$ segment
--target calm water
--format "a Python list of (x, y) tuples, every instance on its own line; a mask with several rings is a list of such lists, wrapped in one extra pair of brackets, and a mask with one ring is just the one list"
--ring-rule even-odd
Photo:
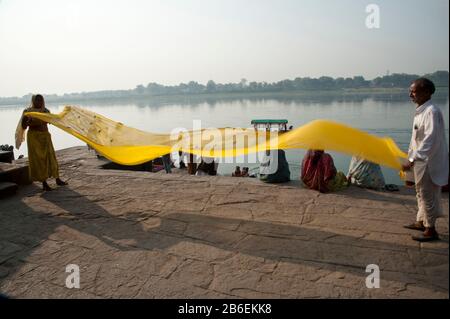
[[(412, 119), (414, 115), (414, 107), (407, 96), (346, 97), (338, 96), (316, 96), (312, 97), (293, 98), (207, 99), (201, 97), (181, 98), (160, 98), (144, 101), (99, 102), (95, 101), (78, 102), (73, 104), (84, 107), (127, 125), (147, 131), (167, 133), (178, 127), (192, 129), (193, 120), (201, 120), (202, 127), (249, 127), (252, 119), (271, 118), (286, 118), (295, 128), (316, 119), (328, 119), (341, 122), (379, 136), (389, 136), (394, 139), (401, 149), (407, 150), (411, 135)], [(1, 125), (0, 130), (0, 144), (14, 144), (14, 134), (23, 106), (0, 106)], [(85, 144), (81, 141), (54, 127), (50, 127), (55, 149), (60, 149)], [(301, 160), (305, 152), (303, 149), (286, 151), (290, 165), (292, 179), (298, 179)], [(448, 95), (434, 98), (435, 103), (442, 109), (446, 123), (446, 134), (447, 146), (449, 141), (448, 129), (449, 109)], [(350, 157), (332, 152), (337, 169), (347, 173)], [(397, 172), (383, 167), (385, 178), (388, 183), (401, 184)], [(219, 167), (219, 174), (231, 174), (235, 164), (224, 164)], [(54, 113), (60, 112), (64, 106), (48, 104), (47, 107)], [(19, 151), (15, 150), (15, 155), (27, 154), (26, 142)]]

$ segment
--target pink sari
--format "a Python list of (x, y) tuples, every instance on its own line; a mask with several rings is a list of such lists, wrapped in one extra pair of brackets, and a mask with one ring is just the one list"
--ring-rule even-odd
[(301, 178), (303, 182), (308, 188), (316, 190), (324, 193), (329, 191), (328, 184), (336, 175), (337, 172), (332, 158), (331, 156), (323, 151), (319, 151), (309, 150), (305, 156), (302, 162)]

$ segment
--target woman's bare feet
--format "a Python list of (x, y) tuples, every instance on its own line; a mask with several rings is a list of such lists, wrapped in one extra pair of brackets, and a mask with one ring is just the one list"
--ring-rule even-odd
[(41, 184), (43, 184), (43, 190), (46, 191), (52, 191), (53, 189), (48, 185), (46, 181), (45, 181)]
[(59, 178), (56, 179), (56, 184), (59, 186), (64, 186), (68, 185), (68, 183), (64, 181), (63, 181)]

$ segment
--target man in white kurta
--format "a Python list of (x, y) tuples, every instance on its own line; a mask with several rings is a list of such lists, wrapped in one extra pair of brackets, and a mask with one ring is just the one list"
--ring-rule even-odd
[(412, 100), (416, 105), (412, 136), (408, 154), (409, 163), (403, 166), (403, 170), (408, 170), (413, 169), (416, 186), (418, 209), (416, 223), (405, 226), (406, 228), (423, 231), (422, 236), (413, 236), (413, 239), (421, 242), (440, 239), (435, 228), (436, 218), (442, 217), (441, 194), (441, 188), (448, 183), (449, 165), (448, 149), (445, 139), (445, 127), (442, 112), (434, 104), (431, 100), (431, 96), (435, 93), (435, 86), (430, 80), (422, 78), (413, 82), (410, 88), (410, 96)]

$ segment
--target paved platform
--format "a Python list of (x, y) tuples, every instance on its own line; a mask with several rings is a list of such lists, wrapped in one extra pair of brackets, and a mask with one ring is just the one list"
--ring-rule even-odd
[[(414, 190), (404, 188), (395, 193), (369, 191), (353, 187), (341, 192), (326, 195), (305, 189), (297, 182), (281, 185), (266, 185), (255, 179), (209, 176), (201, 177), (173, 174), (104, 170), (98, 168), (101, 162), (83, 146), (58, 152), (62, 177), (70, 182), (68, 186), (44, 193), (38, 184), (21, 186), (15, 196), (0, 201), (0, 293), (19, 298), (319, 298), (448, 298), (449, 280), (448, 233), (448, 194), (443, 195), (443, 203), (446, 217), (439, 220), (437, 225), (442, 241), (420, 244), (411, 240), (412, 231), (402, 228), (403, 224), (414, 221), (416, 206)], [(80, 289), (66, 289), (66, 267), (71, 263), (80, 267)], [(366, 267), (371, 263), (380, 267), (380, 289), (366, 288)]]

